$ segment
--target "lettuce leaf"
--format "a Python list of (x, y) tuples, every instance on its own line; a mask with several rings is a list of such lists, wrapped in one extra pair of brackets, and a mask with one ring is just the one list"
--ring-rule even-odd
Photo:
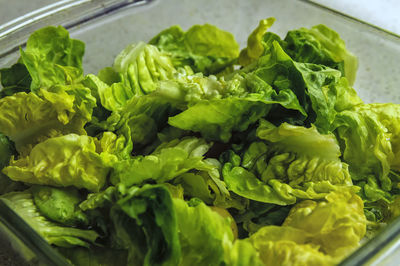
[(98, 236), (98, 235), (95, 231), (63, 226), (48, 220), (40, 213), (34, 202), (32, 195), (28, 190), (23, 192), (13, 192), (0, 196), (9, 206), (50, 244), (62, 247), (67, 247), (69, 248), (78, 246), (87, 247), (94, 243)]
[(39, 184), (56, 186), (60, 187), (73, 186), (77, 188), (85, 188), (91, 191), (98, 191), (104, 186), (107, 176), (111, 169), (112, 163), (117, 161), (117, 156), (104, 152), (97, 152), (95, 142), (93, 138), (88, 136), (81, 136), (74, 134), (65, 135), (65, 136), (50, 138), (38, 144), (33, 148), (28, 156), (17, 159), (18, 160), (11, 159), (10, 165), (4, 168), (3, 172), (13, 180), (34, 184)]
[(111, 215), (118, 238), (124, 248), (128, 249), (128, 264), (153, 265), (178, 265), (181, 252), (177, 226), (178, 228), (177, 216), (174, 211), (174, 203), (167, 189), (162, 185), (146, 185), (141, 188), (133, 187), (129, 189), (124, 197), (117, 201), (117, 203), (111, 210)]
[(27, 156), (34, 145), (48, 138), (73, 133), (85, 135), (84, 125), (91, 119), (92, 111), (95, 104), (95, 100), (91, 95), (89, 89), (79, 85), (54, 87), (50, 90), (40, 90), (40, 96), (34, 93), (27, 93), (23, 92), (14, 94), (0, 99), (0, 127), (3, 133), (11, 139), (15, 144), (17, 151), (23, 156)]
[(350, 85), (354, 84), (358, 63), (357, 58), (350, 52), (346, 49), (345, 42), (340, 37), (338, 33), (324, 25), (320, 24), (312, 27), (310, 29), (302, 28), (288, 32), (284, 40), (285, 42), (285, 50), (294, 60), (299, 62), (320, 64), (340, 70), (344, 76), (348, 79)]
[(304, 199), (320, 199), (326, 196), (326, 193), (347, 187), (351, 188), (352, 182), (346, 165), (340, 161), (340, 149), (334, 135), (321, 135), (315, 127), (307, 128), (284, 123), (277, 127), (263, 120), (257, 130), (257, 136), (267, 142), (258, 141), (251, 143), (248, 148), (243, 151), (241, 156), (231, 153), (222, 170), (224, 180), (230, 190), (243, 197), (260, 202), (282, 205), (294, 204), (297, 198)]
[(57, 84), (67, 84), (66, 80), (65, 67), (74, 68), (79, 74), (83, 74), (82, 63), (82, 59), (85, 47), (84, 43), (78, 40), (70, 39), (68, 31), (61, 26), (56, 27), (50, 26), (38, 30), (31, 34), (27, 42), (25, 51), (21, 50), (21, 58), (31, 77), (32, 81), (29, 88), (34, 92), (36, 92), (43, 87), (47, 88)]
[(217, 73), (232, 65), (234, 61), (239, 55), (239, 46), (231, 33), (221, 30), (214, 26), (209, 24), (202, 25), (193, 25), (186, 33), (178, 26), (173, 26), (161, 32), (151, 39), (149, 43), (156, 46), (162, 51), (171, 55), (172, 62), (175, 67), (189, 66), (196, 72), (201, 72), (207, 75)]
[(263, 55), (266, 44), (266, 40), (268, 40), (268, 35), (265, 34), (270, 27), (272, 26), (275, 21), (275, 18), (271, 17), (266, 19), (260, 20), (259, 25), (253, 31), (249, 36), (247, 42), (247, 47), (242, 50), (241, 51), (238, 59), (238, 63), (242, 66), (246, 66), (255, 61), (261, 56)]
[(176, 71), (168, 55), (159, 51), (154, 45), (142, 43), (132, 44), (126, 47), (116, 58), (114, 64), (114, 68), (120, 75), (122, 79), (122, 83), (116, 83), (110, 86), (111, 87), (103, 92), (103, 93), (109, 96), (114, 94), (113, 98), (116, 101), (126, 101), (135, 95), (140, 95), (147, 94), (157, 89), (158, 81), (171, 79), (173, 73)]
[(366, 219), (363, 210), (363, 203), (360, 197), (356, 195), (354, 191), (344, 190), (346, 191), (337, 191), (329, 193), (322, 201), (307, 200), (296, 204), (291, 210), (282, 226), (265, 226), (249, 237), (249, 241), (259, 253), (262, 261), (267, 265), (278, 262), (284, 264), (289, 263), (292, 265), (330, 265), (337, 264), (359, 246), (359, 242), (365, 234), (366, 230)]
[(311, 235), (311, 243), (319, 246), (321, 251), (335, 258), (342, 259), (347, 256), (359, 246), (359, 242), (364, 236), (366, 232), (366, 219), (363, 209), (364, 206), (361, 198), (354, 193), (348, 190), (332, 192), (325, 197), (324, 201), (319, 202), (308, 200), (300, 202), (293, 207), (282, 226), (286, 226), (303, 230)]
[(21, 183), (12, 181), (12, 180), (1, 172), (1, 171), (4, 167), (8, 166), (11, 158), (16, 155), (15, 147), (14, 146), (5, 135), (0, 132), (0, 195), (13, 191), (19, 190), (19, 189), (24, 187)]
[(203, 155), (206, 153), (210, 146), (206, 141), (193, 137), (180, 139), (176, 139), (166, 143), (161, 144), (152, 154), (145, 156), (136, 156), (131, 159), (115, 162), (113, 171), (111, 175), (111, 182), (114, 184), (121, 183), (127, 186), (135, 185), (139, 185), (146, 181), (152, 180), (160, 183), (168, 181), (192, 169), (207, 170), (212, 170), (215, 166), (203, 162)]
[(33, 200), (39, 211), (43, 216), (53, 221), (64, 225), (71, 226), (88, 225), (88, 219), (86, 215), (79, 209), (78, 205), (82, 200), (79, 194), (78, 190), (72, 187), (64, 188), (57, 188), (45, 186), (33, 186), (31, 191), (32, 191)]
[(0, 98), (11, 95), (15, 93), (22, 92), (30, 92), (30, 85), (32, 80), (27, 69), (24, 64), (17, 62), (9, 68), (4, 68), (0, 69), (0, 82), (3, 87), (0, 91)]
[(247, 99), (238, 98), (230, 97), (232, 98), (216, 99), (208, 101), (202, 101), (190, 107), (186, 110), (173, 117), (169, 118), (168, 123), (173, 126), (182, 129), (200, 132), (205, 139), (210, 140), (218, 140), (224, 142), (228, 142), (231, 137), (232, 131), (238, 131), (240, 132), (246, 130), (249, 126), (268, 113), (270, 107), (260, 102)]
[(233, 240), (233, 234), (230, 225), (231, 222), (229, 218), (224, 218), (217, 213), (213, 211), (203, 203), (187, 202), (180, 199), (173, 199), (173, 201), (176, 213), (181, 251), (181, 258), (180, 265), (219, 265), (224, 263), (229, 257), (229, 253)]
[(141, 147), (153, 141), (156, 137), (157, 132), (167, 125), (167, 121), (168, 117), (175, 112), (171, 105), (164, 99), (151, 94), (147, 95), (141, 96), (136, 96), (130, 99), (123, 108), (113, 112), (108, 118), (104, 127), (110, 131), (114, 131), (119, 135), (123, 135), (129, 143), (127, 145), (132, 150), (134, 144), (139, 147)]
[[(336, 133), (341, 143), (341, 147), (343, 151), (343, 158), (350, 166), (350, 171), (353, 179), (357, 181), (363, 181), (360, 185), (364, 188), (365, 196), (371, 200), (375, 200), (385, 197), (390, 200), (390, 195), (383, 193), (391, 191), (394, 185), (389, 175), (391, 168), (398, 169), (397, 157), (398, 151), (398, 137), (399, 131), (396, 122), (398, 119), (399, 105), (393, 104), (364, 104), (342, 112), (338, 114), (332, 128)], [(368, 193), (368, 189), (373, 187), (382, 190), (382, 193)]]

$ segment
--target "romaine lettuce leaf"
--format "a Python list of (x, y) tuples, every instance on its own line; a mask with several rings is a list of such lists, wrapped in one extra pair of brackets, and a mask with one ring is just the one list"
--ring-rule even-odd
[(111, 169), (112, 164), (118, 160), (116, 156), (105, 152), (97, 152), (95, 141), (92, 137), (73, 134), (69, 134), (64, 136), (51, 138), (44, 141), (36, 145), (26, 157), (22, 157), (16, 160), (11, 159), (10, 165), (4, 168), (3, 172), (13, 180), (18, 181), (22, 181), (27, 183), (49, 185), (62, 187), (73, 186), (77, 188), (85, 188), (91, 191), (98, 191), (104, 186), (107, 176)]

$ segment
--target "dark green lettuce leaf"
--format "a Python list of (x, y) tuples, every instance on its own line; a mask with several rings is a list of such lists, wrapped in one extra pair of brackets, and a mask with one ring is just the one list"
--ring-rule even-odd
[(111, 249), (107, 247), (96, 247), (94, 246), (89, 248), (91, 249), (78, 247), (72, 248), (59, 248), (57, 249), (61, 254), (67, 258), (76, 266), (95, 266), (100, 265), (104, 266), (125, 265), (127, 264), (127, 251), (119, 249)]
[(0, 91), (0, 98), (11, 95), (15, 93), (22, 92), (30, 92), (30, 85), (32, 80), (30, 75), (24, 64), (20, 63), (16, 63), (9, 68), (4, 68), (0, 69), (0, 80), (3, 87)]
[(141, 188), (135, 187), (130, 188), (122, 198), (113, 207), (110, 214), (117, 234), (118, 239), (123, 248), (128, 249), (128, 264), (141, 265), (178, 265), (181, 253), (178, 229), (177, 215), (174, 210), (173, 201), (168, 190), (162, 185), (146, 185)]
[(6, 136), (0, 132), (0, 195), (13, 191), (18, 190), (25, 187), (21, 184), (22, 183), (12, 181), (12, 180), (1, 172), (1, 171), (4, 167), (8, 166), (11, 158), (16, 155), (15, 147), (14, 146)]
[(345, 42), (340, 38), (339, 34), (325, 25), (319, 25), (311, 27), (310, 29), (302, 28), (288, 32), (284, 40), (284, 49), (295, 61), (299, 62), (321, 64), (341, 71), (343, 75), (349, 80), (350, 85), (354, 84), (358, 65), (357, 58), (350, 52), (346, 49)]
[(174, 66), (179, 67), (190, 66), (196, 72), (201, 72), (207, 75), (217, 73), (232, 65), (234, 61), (239, 55), (239, 46), (231, 33), (219, 29), (213, 25), (205, 24), (203, 25), (195, 25), (185, 32), (178, 26), (173, 26), (161, 32), (149, 41), (150, 44), (154, 45), (164, 52), (170, 54)]

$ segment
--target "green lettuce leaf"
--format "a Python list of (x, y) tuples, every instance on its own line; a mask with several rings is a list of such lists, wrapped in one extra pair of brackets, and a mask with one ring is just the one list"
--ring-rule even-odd
[(181, 252), (177, 226), (178, 228), (177, 216), (174, 211), (174, 203), (168, 190), (162, 185), (146, 185), (141, 188), (133, 187), (126, 192), (127, 195), (120, 199), (112, 209), (110, 214), (119, 240), (124, 248), (128, 249), (128, 263), (143, 265), (178, 265)]
[(329, 193), (322, 201), (307, 200), (296, 204), (291, 210), (282, 226), (266, 226), (261, 228), (247, 239), (259, 253), (262, 261), (267, 265), (278, 262), (283, 264), (290, 263), (293, 265), (330, 265), (337, 264), (359, 246), (360, 240), (364, 237), (366, 230), (366, 219), (363, 210), (363, 203), (360, 197), (356, 195), (354, 191), (347, 190), (343, 191), (337, 191)]
[(16, 160), (12, 159), (9, 166), (4, 168), (3, 172), (13, 180), (18, 181), (22, 181), (27, 183), (49, 185), (62, 187), (71, 186), (78, 188), (85, 188), (91, 191), (98, 191), (104, 186), (107, 176), (111, 169), (112, 164), (117, 160), (117, 156), (104, 152), (97, 152), (95, 142), (93, 138), (88, 136), (81, 136), (74, 134), (65, 135), (65, 136), (50, 138), (38, 144), (33, 148), (28, 156), (20, 158)]
[(114, 83), (108, 89), (103, 92), (104, 97), (112, 96), (114, 101), (120, 101), (122, 104), (135, 95), (140, 95), (147, 94), (157, 89), (158, 81), (171, 79), (173, 73), (176, 71), (168, 55), (159, 51), (157, 47), (149, 44), (142, 43), (132, 44), (126, 47), (116, 58), (114, 64), (114, 69), (119, 73), (122, 78), (122, 83)]
[(9, 68), (4, 68), (0, 69), (0, 82), (3, 87), (0, 91), (0, 98), (11, 95), (15, 93), (22, 92), (30, 92), (30, 85), (32, 80), (27, 69), (24, 64), (20, 63), (16, 63)]
[(268, 113), (270, 107), (260, 102), (247, 99), (236, 98), (232, 98), (218, 99), (200, 102), (188, 108), (188, 109), (177, 115), (169, 118), (168, 123), (173, 126), (182, 129), (200, 132), (205, 139), (210, 140), (219, 140), (227, 143), (231, 137), (232, 131), (245, 131), (249, 126)]
[(152, 180), (160, 183), (168, 181), (192, 169), (207, 170), (212, 170), (215, 166), (203, 162), (203, 155), (206, 153), (210, 146), (206, 141), (193, 137), (180, 139), (176, 139), (166, 143), (161, 144), (154, 152), (146, 156), (136, 156), (131, 159), (115, 162), (113, 171), (111, 175), (111, 182), (114, 184), (121, 183), (127, 186), (143, 184), (143, 182)]
[(203, 203), (201, 202), (195, 203), (194, 201), (186, 202), (180, 199), (173, 199), (177, 220), (180, 244), (181, 246), (181, 256), (180, 265), (220, 265), (229, 259), (229, 255), (233, 240), (233, 234), (230, 226), (231, 220), (228, 218), (224, 218)]
[(75, 68), (79, 74), (83, 74), (82, 65), (82, 59), (85, 47), (84, 43), (78, 40), (70, 39), (68, 31), (61, 26), (56, 27), (50, 26), (38, 30), (31, 34), (27, 42), (25, 51), (21, 50), (21, 58), (31, 77), (32, 81), (29, 88), (36, 93), (41, 87), (50, 87), (57, 84), (67, 84), (67, 80), (68, 76), (65, 72), (65, 67)]
[(205, 24), (203, 25), (193, 25), (186, 33), (178, 26), (173, 26), (161, 32), (149, 41), (149, 43), (156, 46), (162, 51), (171, 55), (172, 62), (175, 67), (189, 66), (196, 72), (201, 72), (207, 75), (217, 73), (232, 65), (234, 61), (239, 55), (239, 46), (231, 33), (219, 29), (213, 25)]
[(259, 25), (253, 31), (249, 36), (247, 42), (247, 47), (242, 50), (239, 55), (238, 62), (241, 66), (245, 66), (257, 60), (261, 56), (262, 56), (267, 45), (265, 41), (268, 39), (266, 33), (268, 29), (272, 26), (275, 21), (275, 18), (271, 17), (266, 19), (260, 20)]
[(36, 231), (50, 244), (62, 247), (75, 247), (77, 246), (88, 247), (95, 242), (99, 235), (95, 231), (63, 226), (48, 220), (40, 213), (34, 202), (32, 195), (28, 190), (23, 192), (13, 192), (0, 196), (10, 207)]
[(90, 249), (84, 248), (76, 247), (74, 248), (59, 248), (57, 249), (61, 254), (67, 258), (76, 266), (100, 265), (104, 266), (123, 265), (127, 265), (127, 251), (125, 250), (105, 248), (106, 247), (90, 247)]
[(5, 135), (0, 132), (0, 195), (4, 194), (9, 192), (18, 190), (25, 187), (21, 184), (22, 183), (12, 181), (12, 180), (1, 172), (1, 168), (2, 169), (10, 164), (9, 163), (12, 157), (16, 155), (15, 147), (14, 146)]
[(363, 210), (364, 206), (361, 198), (353, 192), (344, 190), (340, 191), (332, 192), (325, 197), (324, 201), (318, 202), (309, 200), (303, 201), (295, 205), (291, 210), (282, 227), (286, 226), (303, 230), (309, 234), (311, 239), (310, 242), (320, 247), (319, 250), (335, 258), (342, 259), (347, 256), (359, 246), (359, 242), (364, 236), (366, 232), (366, 218)]
[[(350, 166), (350, 171), (353, 179), (357, 181), (363, 181), (360, 185), (364, 188), (365, 196), (371, 200), (376, 200), (387, 196), (390, 200), (390, 195), (383, 193), (391, 191), (394, 184), (389, 176), (391, 168), (398, 169), (398, 161), (397, 156), (399, 148), (398, 140), (399, 132), (397, 124), (399, 111), (400, 106), (395, 104), (364, 104), (342, 112), (337, 115), (335, 122), (332, 126), (340, 141), (343, 152), (343, 158)], [(380, 193), (369, 193), (374, 187), (379, 190), (384, 190)]]
[(80, 85), (72, 85), (68, 86), (54, 87), (48, 90), (39, 90), (40, 96), (34, 93), (28, 93), (22, 92), (0, 99), (0, 127), (3, 133), (11, 139), (15, 144), (17, 150), (21, 155), (26, 156), (30, 151), (34, 145), (48, 138), (73, 133), (84, 135), (86, 133), (83, 127), (91, 118), (93, 108), (95, 105), (95, 99), (90, 95), (90, 90)]
[(260, 202), (286, 205), (296, 203), (296, 198), (305, 199), (320, 199), (326, 196), (326, 193), (347, 187), (351, 188), (352, 183), (347, 165), (340, 161), (340, 149), (334, 135), (321, 135), (315, 127), (309, 128), (295, 126), (285, 123), (277, 127), (266, 121), (262, 121), (257, 131), (257, 136), (267, 142), (258, 141), (253, 142), (243, 151), (241, 157), (232, 151), (222, 170), (224, 180), (230, 190), (243, 197)]
[(123, 135), (129, 143), (127, 145), (132, 150), (134, 143), (137, 147), (141, 147), (152, 142), (156, 138), (157, 134), (167, 123), (168, 116), (175, 113), (174, 108), (164, 99), (151, 94), (147, 95), (141, 96), (136, 96), (130, 99), (123, 108), (113, 112), (108, 118), (104, 127), (110, 131), (114, 131), (119, 135)]
[(311, 27), (310, 29), (302, 28), (288, 32), (284, 40), (285, 42), (285, 50), (294, 60), (299, 62), (320, 64), (340, 70), (345, 77), (349, 80), (350, 85), (354, 84), (358, 65), (357, 58), (350, 52), (346, 49), (345, 42), (340, 37), (338, 33), (326, 26), (321, 24)]
[(64, 188), (57, 188), (45, 186), (32, 186), (32, 192), (33, 200), (39, 211), (43, 216), (55, 222), (65, 225), (69, 226), (88, 225), (88, 219), (84, 213), (79, 209), (78, 205), (82, 200), (79, 194), (78, 190), (72, 187)]

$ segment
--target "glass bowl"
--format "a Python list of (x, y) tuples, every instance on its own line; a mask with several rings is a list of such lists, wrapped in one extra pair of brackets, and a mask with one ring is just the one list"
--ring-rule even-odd
[[(194, 24), (211, 23), (234, 34), (241, 47), (245, 46), (248, 35), (261, 19), (273, 16), (277, 19), (271, 30), (283, 37), (288, 30), (320, 24), (324, 24), (338, 32), (346, 42), (347, 48), (359, 58), (359, 67), (354, 87), (364, 102), (389, 102), (400, 103), (400, 93), (395, 89), (400, 87), (400, 37), (396, 35), (309, 1), (277, 0), (203, 0), (199, 1), (183, 0), (64, 0), (39, 9), (0, 26), (0, 68), (10, 66), (19, 56), (18, 47), (23, 47), (28, 37), (34, 30), (49, 25), (62, 25), (70, 31), (72, 37), (86, 42), (86, 53), (84, 59), (84, 69), (89, 73), (96, 73), (99, 69), (111, 65), (116, 55), (128, 44), (139, 41), (146, 41), (163, 29), (174, 24), (180, 24), (185, 30)], [(69, 265), (67, 261), (52, 248), (7, 206), (6, 202), (0, 201), (0, 244), (9, 252), (11, 261), (20, 265), (23, 260), (29, 265)], [(354, 253), (340, 264), (345, 265), (359, 265), (363, 264), (380, 265), (397, 264), (400, 253), (397, 248), (400, 244), (400, 220), (397, 219), (386, 227), (373, 239), (365, 243)], [(4, 256), (0, 252), (0, 259)]]

